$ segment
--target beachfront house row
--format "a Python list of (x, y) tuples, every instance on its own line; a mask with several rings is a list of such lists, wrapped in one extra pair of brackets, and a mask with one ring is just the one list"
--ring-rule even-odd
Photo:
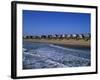
[(45, 35), (24, 35), (23, 38), (26, 39), (74, 39), (78, 40), (79, 39), (90, 40), (91, 36), (91, 34), (89, 33), (85, 33), (87, 34), (59, 34)]

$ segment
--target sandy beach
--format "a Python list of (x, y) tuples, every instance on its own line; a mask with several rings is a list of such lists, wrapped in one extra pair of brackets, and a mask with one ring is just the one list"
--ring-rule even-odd
[(57, 40), (56, 38), (56, 40), (52, 39), (48, 40), (50, 39), (23, 39), (23, 41), (36, 42), (40, 43), (38, 42), (43, 43), (51, 43), (57, 45), (68, 47), (79, 48), (89, 48), (90, 50), (90, 42), (92, 41), (88, 40), (89, 41), (81, 40), (75, 40), (71, 39), (67, 40), (65, 39), (61, 40)]

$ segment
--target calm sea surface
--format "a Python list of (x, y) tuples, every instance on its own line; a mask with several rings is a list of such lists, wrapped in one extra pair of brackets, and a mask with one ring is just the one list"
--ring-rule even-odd
[(36, 43), (28, 42), (24, 42), (23, 45), (23, 69), (34, 69), (49, 68), (58, 68), (73, 67), (79, 67), (86, 66), (90, 66), (91, 62), (90, 64), (91, 61), (90, 60), (91, 55), (90, 54), (90, 50), (88, 49), (76, 49), (72, 48), (64, 47), (58, 45), (43, 43)]

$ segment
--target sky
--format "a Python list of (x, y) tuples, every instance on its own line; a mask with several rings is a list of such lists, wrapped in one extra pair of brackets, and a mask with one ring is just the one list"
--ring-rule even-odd
[(91, 27), (90, 23), (91, 25), (90, 21), (91, 15), (88, 13), (79, 13), (63, 12), (59, 12), (43, 11), (39, 11), (27, 10), (23, 10), (23, 34), (26, 35), (41, 35), (46, 34), (44, 35), (53, 34), (73, 34), (78, 33), (76, 34), (85, 33), (90, 33), (90, 25)]

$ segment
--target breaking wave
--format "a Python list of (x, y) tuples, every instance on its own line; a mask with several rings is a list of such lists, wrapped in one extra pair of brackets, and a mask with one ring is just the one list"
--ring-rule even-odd
[(57, 68), (62, 67), (60, 68), (67, 67), (79, 67), (86, 66), (90, 66), (90, 52), (86, 51), (78, 50), (73, 49), (64, 47), (51, 44), (39, 43), (28, 43), (30, 44), (25, 45), (27, 44), (24, 44), (23, 51), (23, 69), (32, 69), (47, 68)]

